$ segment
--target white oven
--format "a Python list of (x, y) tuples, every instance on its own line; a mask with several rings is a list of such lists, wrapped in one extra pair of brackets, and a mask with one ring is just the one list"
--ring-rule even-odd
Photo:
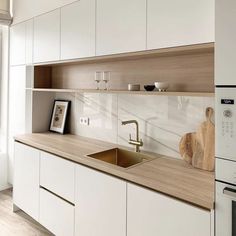
[(216, 202), (215, 209), (216, 214), (215, 217), (216, 236), (236, 236), (236, 162), (223, 159), (219, 158), (216, 158), (216, 193), (215, 198)]

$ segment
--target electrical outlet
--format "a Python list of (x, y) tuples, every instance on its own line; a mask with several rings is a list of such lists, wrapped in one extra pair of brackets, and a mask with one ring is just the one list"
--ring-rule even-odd
[(89, 126), (89, 117), (80, 117), (80, 123), (81, 125), (85, 125)]

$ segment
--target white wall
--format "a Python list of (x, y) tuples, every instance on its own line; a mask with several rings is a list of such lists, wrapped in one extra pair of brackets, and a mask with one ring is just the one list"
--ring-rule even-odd
[(51, 11), (55, 9), (71, 3), (76, 1), (74, 0), (13, 0), (13, 24), (15, 24), (29, 19), (41, 14)]

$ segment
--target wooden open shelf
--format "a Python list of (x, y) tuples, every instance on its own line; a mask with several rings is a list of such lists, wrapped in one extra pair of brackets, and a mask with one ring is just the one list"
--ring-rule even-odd
[[(185, 96), (214, 97), (214, 43), (207, 44), (203, 44), (169, 48), (124, 54), (90, 58), (89, 60), (84, 59), (71, 61), (65, 63), (61, 61), (57, 64), (37, 65), (34, 66), (34, 78), (32, 84), (32, 91), (45, 92), (54, 92), (109, 93), (123, 94), (150, 95)], [(111, 71), (111, 76), (109, 83), (109, 91), (102, 90), (105, 87), (103, 81), (99, 85), (101, 90), (96, 90), (96, 84), (94, 80), (95, 71)], [(156, 92), (148, 92), (144, 91), (144, 85), (153, 84), (158, 81), (169, 82), (169, 91), (164, 93)], [(135, 84), (140, 84), (142, 91), (127, 91), (128, 83)]]
[(135, 91), (115, 90), (105, 90), (85, 89), (64, 89), (36, 88), (27, 88), (27, 90), (29, 90), (39, 92), (52, 92), (61, 93), (59, 92), (66, 93), (94, 93), (113, 94), (120, 94), (145, 95), (164, 96), (184, 96), (203, 97), (214, 97), (215, 95), (214, 93), (204, 92), (166, 92), (150, 91), (152, 92), (146, 91)]

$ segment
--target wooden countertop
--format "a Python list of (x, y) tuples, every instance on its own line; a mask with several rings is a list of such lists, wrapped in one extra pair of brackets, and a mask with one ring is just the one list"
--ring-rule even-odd
[(85, 156), (92, 153), (98, 152), (112, 148), (117, 147), (118, 145), (87, 138), (74, 135), (63, 135), (52, 133), (35, 133), (33, 134), (27, 134), (15, 137), (16, 141), (20, 142), (39, 149), (62, 157), (69, 160), (85, 165), (137, 184), (148, 188), (168, 195), (184, 201), (209, 210), (214, 208), (214, 173), (195, 169), (183, 161), (152, 153), (147, 153), (157, 158), (152, 160), (126, 169), (101, 161)]

